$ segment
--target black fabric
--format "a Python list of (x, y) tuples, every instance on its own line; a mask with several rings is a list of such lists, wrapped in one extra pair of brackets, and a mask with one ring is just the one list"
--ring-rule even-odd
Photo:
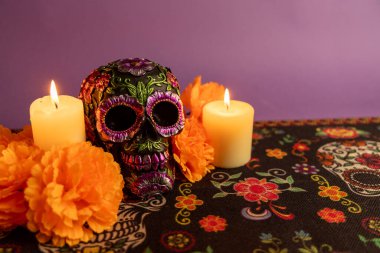
[[(144, 210), (136, 221), (140, 237), (139, 242), (129, 246), (128, 252), (311, 252), (380, 252), (380, 184), (377, 176), (380, 172), (380, 126), (378, 121), (366, 122), (352, 120), (348, 122), (334, 121), (304, 122), (260, 124), (255, 125), (253, 137), (252, 159), (246, 166), (232, 169), (215, 169), (199, 182), (193, 184), (183, 180), (178, 180), (175, 185), (175, 190), (159, 199), (159, 203), (133, 203), (133, 208), (143, 208)], [(37, 244), (31, 233), (19, 227), (0, 242), (0, 248), (13, 247), (20, 252), (37, 252)], [(91, 250), (84, 248), (81, 252), (104, 252), (100, 246)], [(120, 246), (113, 245), (113, 252), (125, 252)], [(78, 252), (65, 249), (60, 252)], [(209, 222), (206, 227), (203, 222)]]

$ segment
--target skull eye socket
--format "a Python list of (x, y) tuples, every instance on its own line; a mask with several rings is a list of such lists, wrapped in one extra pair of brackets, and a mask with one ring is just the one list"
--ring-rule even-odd
[(105, 125), (110, 129), (114, 131), (124, 131), (128, 129), (133, 126), (135, 122), (137, 117), (135, 112), (131, 107), (124, 105), (113, 106), (106, 114), (105, 119)]
[(182, 102), (177, 94), (172, 92), (168, 92), (156, 91), (147, 99), (147, 103), (146, 108), (147, 114), (150, 118), (156, 130), (161, 136), (165, 137), (169, 137), (179, 133), (183, 129), (185, 121)]
[(153, 108), (152, 113), (153, 119), (156, 124), (160, 126), (167, 127), (171, 126), (176, 124), (179, 118), (179, 114), (178, 109), (174, 103), (167, 101), (162, 101), (157, 103), (156, 103)]
[(139, 129), (142, 123), (144, 114), (144, 109), (141, 104), (138, 103), (137, 99), (130, 97), (127, 95), (119, 95), (121, 96), (112, 97), (101, 102), (96, 112), (96, 117), (97, 119), (96, 124), (97, 130), (101, 138), (106, 141), (118, 142), (122, 142), (133, 137)]

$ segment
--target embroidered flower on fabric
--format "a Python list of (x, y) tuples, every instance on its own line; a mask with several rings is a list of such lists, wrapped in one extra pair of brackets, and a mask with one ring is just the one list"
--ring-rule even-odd
[(305, 175), (312, 174), (317, 174), (315, 173), (319, 172), (319, 168), (318, 170), (314, 165), (309, 165), (305, 163), (301, 164), (296, 164), (291, 168), (297, 173), (301, 173)]
[(322, 130), (324, 134), (331, 138), (339, 139), (350, 138), (354, 138), (358, 137), (358, 133), (356, 129), (354, 128), (350, 128), (336, 127), (334, 128), (325, 128)]
[(358, 156), (355, 160), (363, 165), (364, 165), (372, 169), (380, 169), (380, 156), (376, 154), (363, 153), (359, 158)]
[(319, 189), (322, 190), (318, 192), (318, 195), (322, 197), (328, 197), (333, 201), (338, 201), (342, 198), (348, 196), (348, 195), (346, 192), (342, 191), (340, 191), (340, 187), (336, 186), (328, 186), (330, 187), (323, 186), (319, 186)]
[(298, 231), (295, 231), (296, 238), (298, 238), (304, 241), (308, 241), (312, 239), (312, 238), (309, 233), (306, 232), (302, 230)]
[(323, 152), (318, 152), (316, 156), (320, 163), (322, 163), (324, 165), (329, 167), (330, 166), (334, 164), (334, 156), (332, 154)]
[(297, 143), (293, 145), (293, 150), (296, 150), (301, 152), (308, 151), (311, 149), (305, 144), (303, 143)]
[(180, 208), (180, 209), (184, 208), (189, 210), (191, 211), (195, 210), (197, 205), (203, 205), (204, 202), (201, 200), (197, 199), (197, 196), (193, 194), (189, 194), (191, 195), (183, 196), (177, 196), (176, 199), (178, 201), (175, 205), (176, 208)]
[(222, 218), (218, 216), (210, 215), (206, 216), (208, 217), (203, 217), (199, 222), (200, 226), (207, 232), (213, 232), (224, 231), (227, 225), (226, 219)]
[(161, 236), (161, 242), (164, 246), (166, 248), (170, 250), (170, 251), (179, 252), (184, 252), (190, 250), (194, 245), (196, 240), (195, 239), (193, 235), (186, 231), (171, 231), (167, 233), (166, 233)]
[(346, 222), (346, 218), (345, 214), (341, 211), (335, 209), (327, 208), (323, 208), (317, 212), (318, 216), (322, 217), (320, 218), (322, 219), (329, 223), (342, 223)]
[(262, 234), (259, 236), (259, 239), (266, 241), (268, 241), (272, 240), (273, 237), (271, 233), (266, 233), (268, 234), (264, 233), (260, 233)]
[(281, 149), (276, 148), (274, 149), (266, 149), (266, 155), (269, 157), (273, 157), (279, 159), (283, 159), (283, 157), (287, 155), (287, 153), (282, 151)]
[(281, 193), (278, 189), (278, 185), (271, 182), (267, 182), (266, 178), (260, 180), (254, 177), (246, 178), (246, 179), (235, 184), (233, 188), (237, 193), (238, 196), (244, 196), (244, 199), (250, 202), (256, 202), (260, 204), (260, 201), (266, 202), (271, 201), (278, 200), (279, 198), (278, 193)]
[(156, 65), (157, 64), (153, 62), (146, 59), (140, 58), (126, 58), (128, 59), (121, 60), (116, 62), (119, 71), (122, 72), (128, 72), (133, 75), (136, 76), (141, 76), (147, 74), (145, 73), (154, 69)]
[(262, 134), (257, 133), (253, 133), (252, 135), (252, 139), (255, 140), (260, 140), (264, 138)]
[(378, 217), (371, 217), (363, 219), (361, 223), (363, 228), (364, 228), (371, 233), (376, 235), (380, 236), (380, 218)]

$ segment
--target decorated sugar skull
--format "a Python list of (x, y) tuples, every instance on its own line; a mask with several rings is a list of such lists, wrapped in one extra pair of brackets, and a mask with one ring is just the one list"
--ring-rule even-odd
[(138, 58), (129, 58), (112, 62), (95, 70), (83, 81), (79, 97), (83, 100), (85, 111), (86, 132), (88, 140), (113, 154), (116, 161), (120, 163), (128, 191), (140, 197), (145, 198), (157, 193), (162, 193), (171, 189), (174, 182), (174, 166), (169, 147), (169, 138), (179, 133), (184, 127), (184, 116), (183, 107), (180, 97), (178, 81), (169, 69), (146, 59)]
[(365, 140), (347, 140), (340, 142), (334, 142), (328, 143), (319, 148), (318, 151), (317, 156), (324, 168), (325, 169), (338, 177), (347, 184), (350, 189), (356, 194), (368, 197), (375, 197), (380, 196), (380, 142)]

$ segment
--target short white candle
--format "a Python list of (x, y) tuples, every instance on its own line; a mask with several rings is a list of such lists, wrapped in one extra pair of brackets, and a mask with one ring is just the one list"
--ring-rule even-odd
[(32, 128), (34, 143), (41, 148), (48, 151), (53, 146), (57, 146), (70, 144), (85, 141), (86, 137), (85, 132), (83, 103), (81, 100), (74, 97), (64, 95), (58, 96), (55, 87), (54, 81), (52, 81), (51, 88), (51, 95), (36, 99), (30, 106), (30, 119)]
[(252, 139), (254, 112), (253, 107), (247, 103), (240, 101), (229, 101), (228, 90), (226, 88), (225, 101), (220, 100), (211, 102), (205, 105), (203, 109), (202, 120), (207, 134), (211, 141), (211, 143), (215, 150), (215, 154), (214, 165), (223, 168), (233, 168), (241, 166), (247, 163), (251, 157)]

